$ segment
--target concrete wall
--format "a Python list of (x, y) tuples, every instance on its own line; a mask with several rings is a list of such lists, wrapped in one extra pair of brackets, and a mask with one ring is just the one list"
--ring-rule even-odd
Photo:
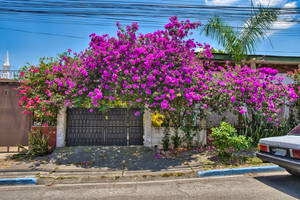
[[(145, 111), (144, 116), (144, 146), (150, 147), (154, 147), (156, 146), (160, 148), (162, 148), (162, 139), (164, 135), (164, 127), (155, 127), (151, 126), (151, 115), (149, 111)], [(199, 145), (205, 145), (206, 143), (206, 129), (203, 130), (192, 133), (192, 134), (196, 134), (194, 138), (193, 143)], [(174, 135), (175, 133), (174, 129), (170, 127), (169, 131), (170, 137)], [(179, 136), (182, 138), (184, 135), (183, 131), (179, 130)], [(204, 121), (201, 122), (201, 127), (206, 127), (206, 125)]]
[[(145, 111), (144, 116), (144, 146), (151, 147), (159, 146), (157, 147), (161, 148), (162, 146), (162, 139), (164, 135), (164, 128), (162, 127), (155, 127), (151, 126), (151, 115), (149, 111)], [(56, 146), (59, 147), (64, 147), (66, 144), (66, 140), (67, 118), (67, 111), (66, 107), (65, 107), (60, 110), (60, 111), (57, 117), (57, 125)], [(196, 135), (194, 138), (194, 144), (202, 145), (206, 144), (206, 130), (202, 130), (194, 133)], [(169, 132), (170, 136), (174, 135), (174, 129), (171, 128)], [(182, 138), (185, 134), (181, 131), (179, 131), (179, 134)], [(203, 121), (202, 123), (202, 127), (206, 126)]]
[[(162, 127), (153, 127), (152, 125), (151, 130), (151, 139), (152, 139), (151, 143), (151, 147), (158, 146), (156, 147), (162, 148), (162, 139), (164, 135), (164, 128)], [(193, 133), (191, 134), (195, 134), (195, 136), (193, 140), (193, 144), (201, 146), (206, 144), (206, 130), (202, 130)], [(175, 133), (175, 132), (173, 128), (170, 128), (169, 132), (170, 136), (170, 145), (171, 143), (171, 135), (172, 137)], [(183, 138), (185, 134), (184, 133), (182, 130), (179, 130), (179, 135), (182, 139)]]
[(66, 137), (67, 119), (67, 111), (66, 107), (63, 107), (59, 112), (57, 118), (57, 125), (56, 142), (56, 147), (64, 147), (66, 144)]
[(211, 128), (219, 126), (221, 121), (224, 121), (233, 125), (237, 125), (238, 123), (238, 116), (234, 114), (232, 113), (234, 112), (227, 112), (229, 111), (225, 112), (221, 115), (220, 115), (216, 113), (212, 113), (208, 115), (207, 114), (206, 121), (206, 128)]
[[(197, 132), (191, 133), (195, 135), (193, 143), (199, 145), (205, 145), (207, 141), (206, 140), (207, 135), (206, 130), (213, 127), (219, 126), (220, 122), (223, 121), (229, 122), (231, 124), (236, 124), (238, 121), (238, 117), (231, 112), (225, 112), (222, 116), (215, 113), (208, 115), (205, 121), (200, 122), (200, 126), (204, 129)], [(164, 127), (155, 127), (151, 126), (151, 115), (149, 111), (145, 111), (144, 116), (144, 146), (153, 147), (157, 146), (162, 149), (162, 139), (164, 135)], [(67, 110), (64, 106), (60, 111), (57, 118), (57, 124), (56, 147), (64, 147), (66, 144), (66, 139), (67, 117)], [(284, 118), (287, 118), (289, 112), (286, 106), (284, 106), (282, 114)], [(170, 128), (169, 133), (171, 138), (174, 134), (174, 129)], [(179, 134), (183, 138), (184, 134), (180, 129)]]

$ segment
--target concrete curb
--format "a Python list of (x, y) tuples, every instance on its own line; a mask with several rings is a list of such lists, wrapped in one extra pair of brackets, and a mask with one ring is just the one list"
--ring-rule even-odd
[(8, 178), (6, 179), (0, 179), (0, 185), (24, 185), (33, 184), (37, 184), (37, 178)]
[(199, 171), (198, 174), (200, 177), (215, 176), (222, 176), (233, 175), (237, 175), (250, 173), (254, 173), (271, 172), (280, 171), (284, 171), (285, 169), (276, 165), (274, 166), (269, 166), (251, 167), (240, 168), (228, 169), (208, 170), (206, 171)]
[[(29, 174), (46, 173), (55, 172), (55, 174), (66, 173), (79, 173), (86, 174), (90, 173), (109, 174), (119, 174), (123, 172), (120, 170), (114, 170), (116, 171), (111, 170), (107, 170), (89, 169), (65, 169), (57, 168), (59, 169), (52, 168), (48, 168), (50, 169), (38, 169), (34, 170), (30, 169), (14, 169), (0, 170), (0, 176), (6, 174), (4, 173), (11, 174)], [(173, 173), (185, 171), (190, 171), (192, 170), (188, 167), (180, 167), (182, 168), (177, 167), (179, 168), (163, 169), (157, 171), (145, 170), (125, 170), (125, 173), (135, 174), (144, 173), (164, 173), (171, 172)], [(191, 166), (195, 171), (201, 169), (197, 166)]]

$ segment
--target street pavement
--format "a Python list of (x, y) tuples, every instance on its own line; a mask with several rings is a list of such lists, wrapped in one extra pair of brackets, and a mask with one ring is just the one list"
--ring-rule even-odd
[(176, 180), (166, 180), (143, 182), (138, 182), (98, 183), (75, 184), (65, 185), (44, 186), (40, 185), (34, 186), (0, 186), (0, 200), (16, 200), (20, 199), (25, 200), (30, 199), (34, 200), (41, 199), (46, 200), (51, 199), (60, 200), (70, 199), (74, 200), (79, 199), (81, 200), (86, 199), (131, 199), (136, 200), (153, 199), (157, 200), (161, 199), (168, 200), (184, 199), (227, 200), (231, 199), (238, 200), (240, 199), (245, 200), (285, 200), (300, 199), (300, 179), (292, 176), (285, 172), (279, 172), (275, 173), (269, 173), (253, 175), (246, 175), (218, 177), (203, 178)]

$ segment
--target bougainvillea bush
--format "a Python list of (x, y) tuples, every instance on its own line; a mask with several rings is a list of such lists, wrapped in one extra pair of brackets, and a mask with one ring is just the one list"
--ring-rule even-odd
[(288, 72), (288, 76), (293, 79), (296, 83), (299, 83), (300, 81), (300, 69), (295, 69), (294, 71)]
[[(288, 76), (295, 82), (295, 89), (299, 97), (300, 91), (300, 69), (296, 69), (292, 72), (288, 72)], [(300, 106), (300, 103), (298, 98), (298, 106)]]
[(62, 105), (58, 103), (64, 98), (57, 92), (56, 93), (56, 88), (49, 87), (48, 83), (54, 80), (56, 77), (49, 73), (58, 62), (51, 58), (42, 58), (38, 66), (29, 65), (25, 66), (20, 74), (20, 87), (18, 88), (19, 96), (20, 96), (19, 105), (24, 107), (25, 109), (24, 113), (26, 114), (29, 113), (33, 115), (34, 121), (36, 125), (40, 124), (45, 126), (52, 125), (56, 125), (56, 116), (59, 109)]
[[(300, 96), (300, 69), (298, 69), (300, 68), (296, 69), (292, 72), (289, 72), (288, 75), (295, 83), (294, 86), (295, 90), (298, 95), (299, 96)], [(298, 120), (300, 116), (300, 100), (298, 97), (298, 99), (295, 104), (295, 108), (296, 108), (298, 112), (297, 111), (298, 115)]]
[[(123, 28), (118, 24), (117, 38), (106, 35), (99, 36), (91, 33), (91, 42), (85, 51), (71, 55), (71, 49), (68, 54), (62, 55), (58, 62), (49, 62), (49, 69), (41, 70), (46, 65), (30, 66), (38, 71), (40, 87), (36, 87), (33, 81), (36, 74), (26, 70), (22, 76), (20, 91), (21, 99), (20, 104), (24, 106), (26, 110), (55, 116), (56, 112), (52, 112), (51, 108), (64, 105), (68, 107), (79, 106), (90, 108), (91, 113), (93, 109), (106, 108), (116, 102), (121, 102), (124, 107), (138, 107), (163, 114), (171, 125), (177, 129), (183, 126), (191, 126), (195, 124), (193, 116), (203, 117), (212, 109), (219, 112), (226, 110), (231, 110), (237, 113), (245, 114), (249, 107), (262, 112), (271, 120), (275, 120), (280, 107), (284, 100), (293, 101), (298, 98), (292, 87), (283, 84), (281, 78), (274, 77), (278, 71), (266, 68), (253, 70), (246, 66), (216, 66), (209, 62), (212, 57), (209, 45), (202, 45), (187, 37), (190, 31), (199, 27), (200, 23), (193, 23), (189, 21), (178, 21), (177, 17), (171, 17), (169, 22), (164, 28), (153, 33), (144, 34), (138, 33), (138, 26), (135, 22), (130, 26)], [(38, 95), (44, 98), (40, 99), (41, 106), (32, 107), (32, 103)], [(199, 57), (195, 55), (195, 49), (200, 47), (204, 49)], [(24, 87), (28, 87), (25, 91), (21, 91)]]

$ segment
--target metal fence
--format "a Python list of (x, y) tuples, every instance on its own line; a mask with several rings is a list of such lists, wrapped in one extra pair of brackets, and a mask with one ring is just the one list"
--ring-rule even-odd
[(20, 70), (0, 70), (0, 80), (17, 80), (19, 76), (20, 72)]

